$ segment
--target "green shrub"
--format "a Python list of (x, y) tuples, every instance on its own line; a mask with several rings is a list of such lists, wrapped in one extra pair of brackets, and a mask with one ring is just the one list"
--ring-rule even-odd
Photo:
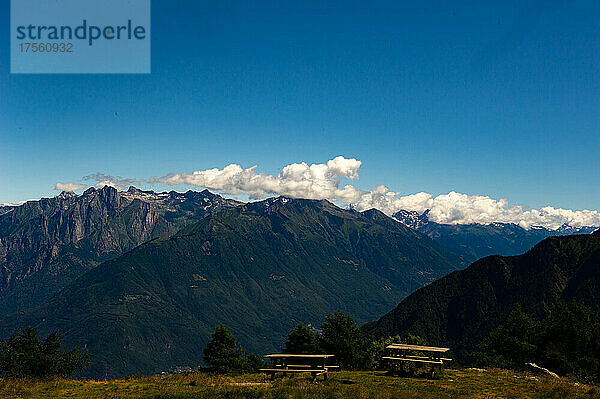
[(506, 323), (493, 330), (481, 346), (481, 350), (476, 356), (479, 361), (485, 365), (503, 368), (513, 368), (522, 369), (525, 367), (525, 363), (535, 361), (538, 348), (537, 344), (539, 331), (536, 322), (522, 310), (521, 306), (517, 305), (515, 309), (510, 313)]
[(266, 364), (262, 358), (254, 353), (250, 353), (245, 357), (243, 359), (243, 371), (249, 373), (254, 373), (258, 372), (260, 368), (265, 368)]
[(41, 338), (38, 331), (28, 325), (5, 340), (0, 340), (0, 375), (12, 378), (39, 378), (44, 379), (54, 377), (67, 377), (77, 370), (83, 369), (89, 365), (89, 354), (76, 348), (66, 351), (61, 351), (62, 339), (59, 331), (53, 331), (46, 338)]
[(337, 311), (332, 314), (326, 314), (326, 320), (321, 326), (322, 332), (320, 345), (324, 352), (335, 354), (335, 361), (344, 369), (351, 370), (368, 369), (372, 368), (371, 342), (364, 338), (359, 328), (350, 315), (346, 315), (339, 311)]
[(534, 362), (561, 375), (571, 375), (583, 381), (596, 382), (600, 381), (600, 310), (593, 310), (582, 304), (572, 302), (570, 303), (559, 303), (545, 320), (535, 320), (523, 312), (519, 305), (511, 312), (505, 324), (492, 331), (487, 338), (480, 346), (480, 351), (474, 354), (479, 363), (484, 365), (505, 368), (523, 369), (526, 362)]

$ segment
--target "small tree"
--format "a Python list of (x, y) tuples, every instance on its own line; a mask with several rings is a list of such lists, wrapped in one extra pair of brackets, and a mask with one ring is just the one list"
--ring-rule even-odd
[(507, 319), (506, 326), (502, 325), (492, 331), (480, 347), (484, 351), (481, 353), (477, 353), (476, 357), (484, 364), (498, 367), (509, 368), (523, 368), (526, 362), (530, 362), (535, 361), (537, 349), (537, 326), (535, 321), (523, 311), (520, 305), (517, 305)]
[(259, 371), (259, 369), (266, 367), (265, 361), (259, 356), (253, 353), (249, 353), (248, 355), (243, 358), (243, 371), (249, 373), (255, 373)]
[(306, 326), (300, 323), (289, 332), (287, 342), (286, 340), (284, 350), (286, 353), (307, 354), (315, 354), (320, 352), (319, 337), (317, 334)]
[(339, 365), (346, 369), (360, 369), (368, 368), (368, 359), (370, 344), (364, 339), (360, 330), (350, 315), (346, 315), (339, 311), (337, 311), (332, 314), (326, 314), (326, 320), (322, 325), (321, 345), (324, 351), (334, 354)]
[(83, 369), (89, 365), (89, 354), (76, 348), (66, 351), (61, 351), (62, 339), (59, 331), (54, 331), (44, 338), (39, 338), (39, 332), (28, 325), (5, 340), (0, 340), (0, 375), (12, 378), (24, 378), (29, 377), (36, 378), (67, 377), (77, 370)]
[(219, 324), (215, 328), (210, 340), (204, 350), (204, 360), (210, 367), (212, 371), (222, 374), (241, 371), (244, 367), (244, 362), (242, 355), (246, 350), (240, 347), (238, 342), (234, 335), (224, 326)]

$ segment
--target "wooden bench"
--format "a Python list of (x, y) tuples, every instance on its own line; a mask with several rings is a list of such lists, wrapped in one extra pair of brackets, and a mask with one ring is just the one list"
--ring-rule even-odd
[[(443, 367), (445, 361), (447, 362), (453, 359), (441, 356), (450, 350), (450, 348), (446, 348), (426, 346), (402, 344), (392, 344), (385, 347), (392, 354), (389, 356), (384, 356), (381, 358), (390, 362), (390, 363), (401, 362), (411, 362), (431, 365), (430, 375), (433, 379)], [(414, 354), (414, 352), (425, 354), (426, 356)], [(390, 372), (393, 372), (393, 368), (390, 366)]]
[(276, 373), (282, 373), (284, 377), (289, 373), (297, 373), (310, 372), (314, 381), (318, 375), (322, 375), (325, 380), (327, 379), (327, 374), (330, 369), (337, 368), (338, 366), (326, 365), (327, 360), (335, 355), (319, 354), (270, 354), (263, 357), (270, 359), (272, 363), (270, 368), (264, 368), (259, 371), (264, 372), (271, 377), (271, 381), (275, 378)]

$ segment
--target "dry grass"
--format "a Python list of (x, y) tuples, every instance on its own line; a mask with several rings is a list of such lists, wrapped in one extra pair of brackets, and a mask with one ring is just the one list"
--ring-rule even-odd
[(19, 380), (0, 380), (0, 398), (7, 398), (354, 398), (509, 398), (600, 398), (600, 388), (576, 383), (567, 379), (556, 379), (511, 371), (490, 369), (482, 371), (468, 370), (448, 370), (440, 380), (391, 377), (382, 372), (343, 372), (331, 373), (328, 381), (311, 382), (310, 377), (298, 376), (287, 379), (277, 379), (271, 383), (264, 375), (255, 374), (232, 377), (211, 375), (203, 373), (180, 374), (169, 376), (135, 377), (105, 381), (61, 380), (43, 381)]

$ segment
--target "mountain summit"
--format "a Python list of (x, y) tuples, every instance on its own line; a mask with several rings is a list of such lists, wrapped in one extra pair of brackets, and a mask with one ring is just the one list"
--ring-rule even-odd
[(77, 194), (72, 191), (62, 191), (58, 196), (57, 194), (56, 198), (63, 199), (65, 199), (77, 197)]
[(440, 224), (429, 220), (429, 209), (422, 213), (411, 211), (401, 210), (393, 215), (393, 218), (406, 225), (423, 233), (459, 254), (469, 263), (490, 255), (501, 255), (508, 256), (522, 254), (547, 237), (577, 234), (586, 234), (594, 232), (598, 227), (573, 227), (566, 224), (555, 230), (550, 230), (543, 227), (533, 227), (529, 229), (525, 229), (515, 224), (510, 223), (472, 224)]

